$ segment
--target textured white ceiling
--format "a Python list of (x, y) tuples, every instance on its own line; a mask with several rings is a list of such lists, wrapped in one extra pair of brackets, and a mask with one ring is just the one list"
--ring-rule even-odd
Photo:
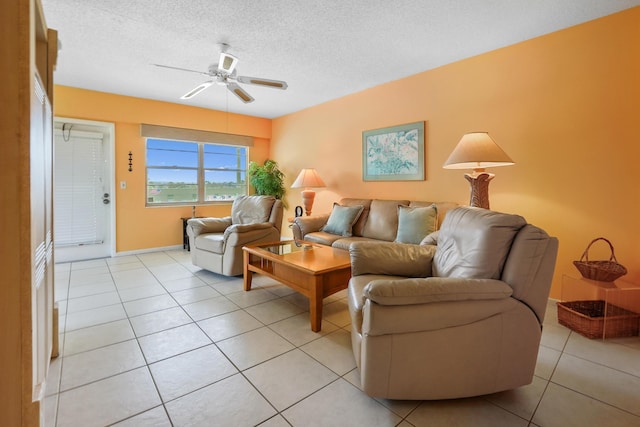
[[(378, 85), (639, 5), (640, 0), (327, 0), (322, 1), (300, 0), (42, 0), (48, 26), (58, 30), (62, 46), (55, 75), (57, 84), (269, 118), (274, 118)], [(230, 44), (229, 52), (239, 57), (238, 71), (240, 75), (285, 80), (290, 87), (285, 91), (246, 85), (242, 87), (256, 99), (252, 104), (244, 104), (222, 86), (215, 85), (188, 101), (179, 100), (181, 96), (205, 80), (207, 76), (155, 67), (155, 63), (196, 70), (206, 71), (209, 65), (217, 62), (221, 41)]]

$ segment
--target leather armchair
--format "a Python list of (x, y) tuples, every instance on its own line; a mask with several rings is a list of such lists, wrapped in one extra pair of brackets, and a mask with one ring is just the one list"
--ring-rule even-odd
[(240, 196), (234, 200), (230, 216), (219, 218), (192, 218), (187, 221), (187, 232), (189, 239), (192, 263), (204, 269), (227, 276), (234, 276), (243, 274), (243, 258), (242, 247), (246, 245), (268, 242), (273, 242), (281, 240), (281, 231), (283, 216), (283, 207), (281, 201), (271, 196)]
[(442, 399), (468, 397), (506, 390), (529, 384), (533, 379), (545, 311), (557, 254), (558, 241), (539, 228), (527, 223), (522, 217), (477, 208), (461, 207), (449, 212), (434, 239), (436, 245), (410, 245), (391, 243), (353, 243), (350, 247), (352, 274), (348, 289), (353, 351), (360, 373), (363, 390), (371, 396), (394, 399)]

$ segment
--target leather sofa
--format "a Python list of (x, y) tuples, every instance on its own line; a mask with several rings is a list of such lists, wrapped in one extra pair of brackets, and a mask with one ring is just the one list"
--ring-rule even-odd
[(216, 273), (228, 276), (243, 275), (243, 246), (266, 242), (273, 242), (281, 240), (281, 230), (283, 215), (283, 207), (281, 201), (272, 196), (239, 196), (233, 202), (230, 216), (219, 218), (192, 218), (187, 221), (187, 234), (189, 239), (192, 263), (197, 266)]
[(558, 240), (519, 216), (495, 212), (479, 208), (459, 207), (448, 212), (437, 235), (435, 245), (354, 242), (350, 248), (352, 275), (348, 288), (348, 302), (351, 319), (352, 346), (364, 391), (371, 396), (392, 399), (443, 399), (469, 397), (502, 391), (529, 384), (533, 379), (544, 316), (557, 254)]
[[(331, 213), (309, 216), (296, 217), (291, 226), (294, 239), (303, 240), (347, 250), (351, 243), (365, 241), (388, 242), (400, 241), (398, 231), (405, 228), (401, 223), (403, 218), (409, 217), (411, 213), (405, 216), (398, 206), (408, 207), (407, 212), (414, 211), (433, 206), (435, 213), (434, 223), (431, 231), (436, 231), (449, 210), (459, 205), (452, 202), (436, 202), (401, 200), (360, 199), (356, 198), (342, 198), (335, 206)], [(327, 231), (326, 227), (336, 209), (336, 205), (340, 207), (363, 207), (353, 224), (340, 232), (333, 230)], [(427, 234), (421, 234), (412, 227), (407, 227), (405, 236), (411, 234), (415, 236), (415, 240), (411, 241), (401, 239), (402, 243), (419, 243)]]

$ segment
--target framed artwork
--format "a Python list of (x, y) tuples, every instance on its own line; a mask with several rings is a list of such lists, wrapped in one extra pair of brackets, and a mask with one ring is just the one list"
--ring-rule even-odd
[(416, 122), (408, 124), (366, 131), (363, 132), (362, 140), (363, 146), (363, 181), (394, 181), (425, 180), (424, 164), (425, 160), (424, 145), (424, 122)]

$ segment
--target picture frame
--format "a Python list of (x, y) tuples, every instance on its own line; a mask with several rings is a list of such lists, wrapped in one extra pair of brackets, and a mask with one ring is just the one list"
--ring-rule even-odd
[(363, 181), (413, 181), (426, 179), (424, 167), (425, 162), (424, 135), (425, 121), (377, 129), (362, 132), (363, 172)]

